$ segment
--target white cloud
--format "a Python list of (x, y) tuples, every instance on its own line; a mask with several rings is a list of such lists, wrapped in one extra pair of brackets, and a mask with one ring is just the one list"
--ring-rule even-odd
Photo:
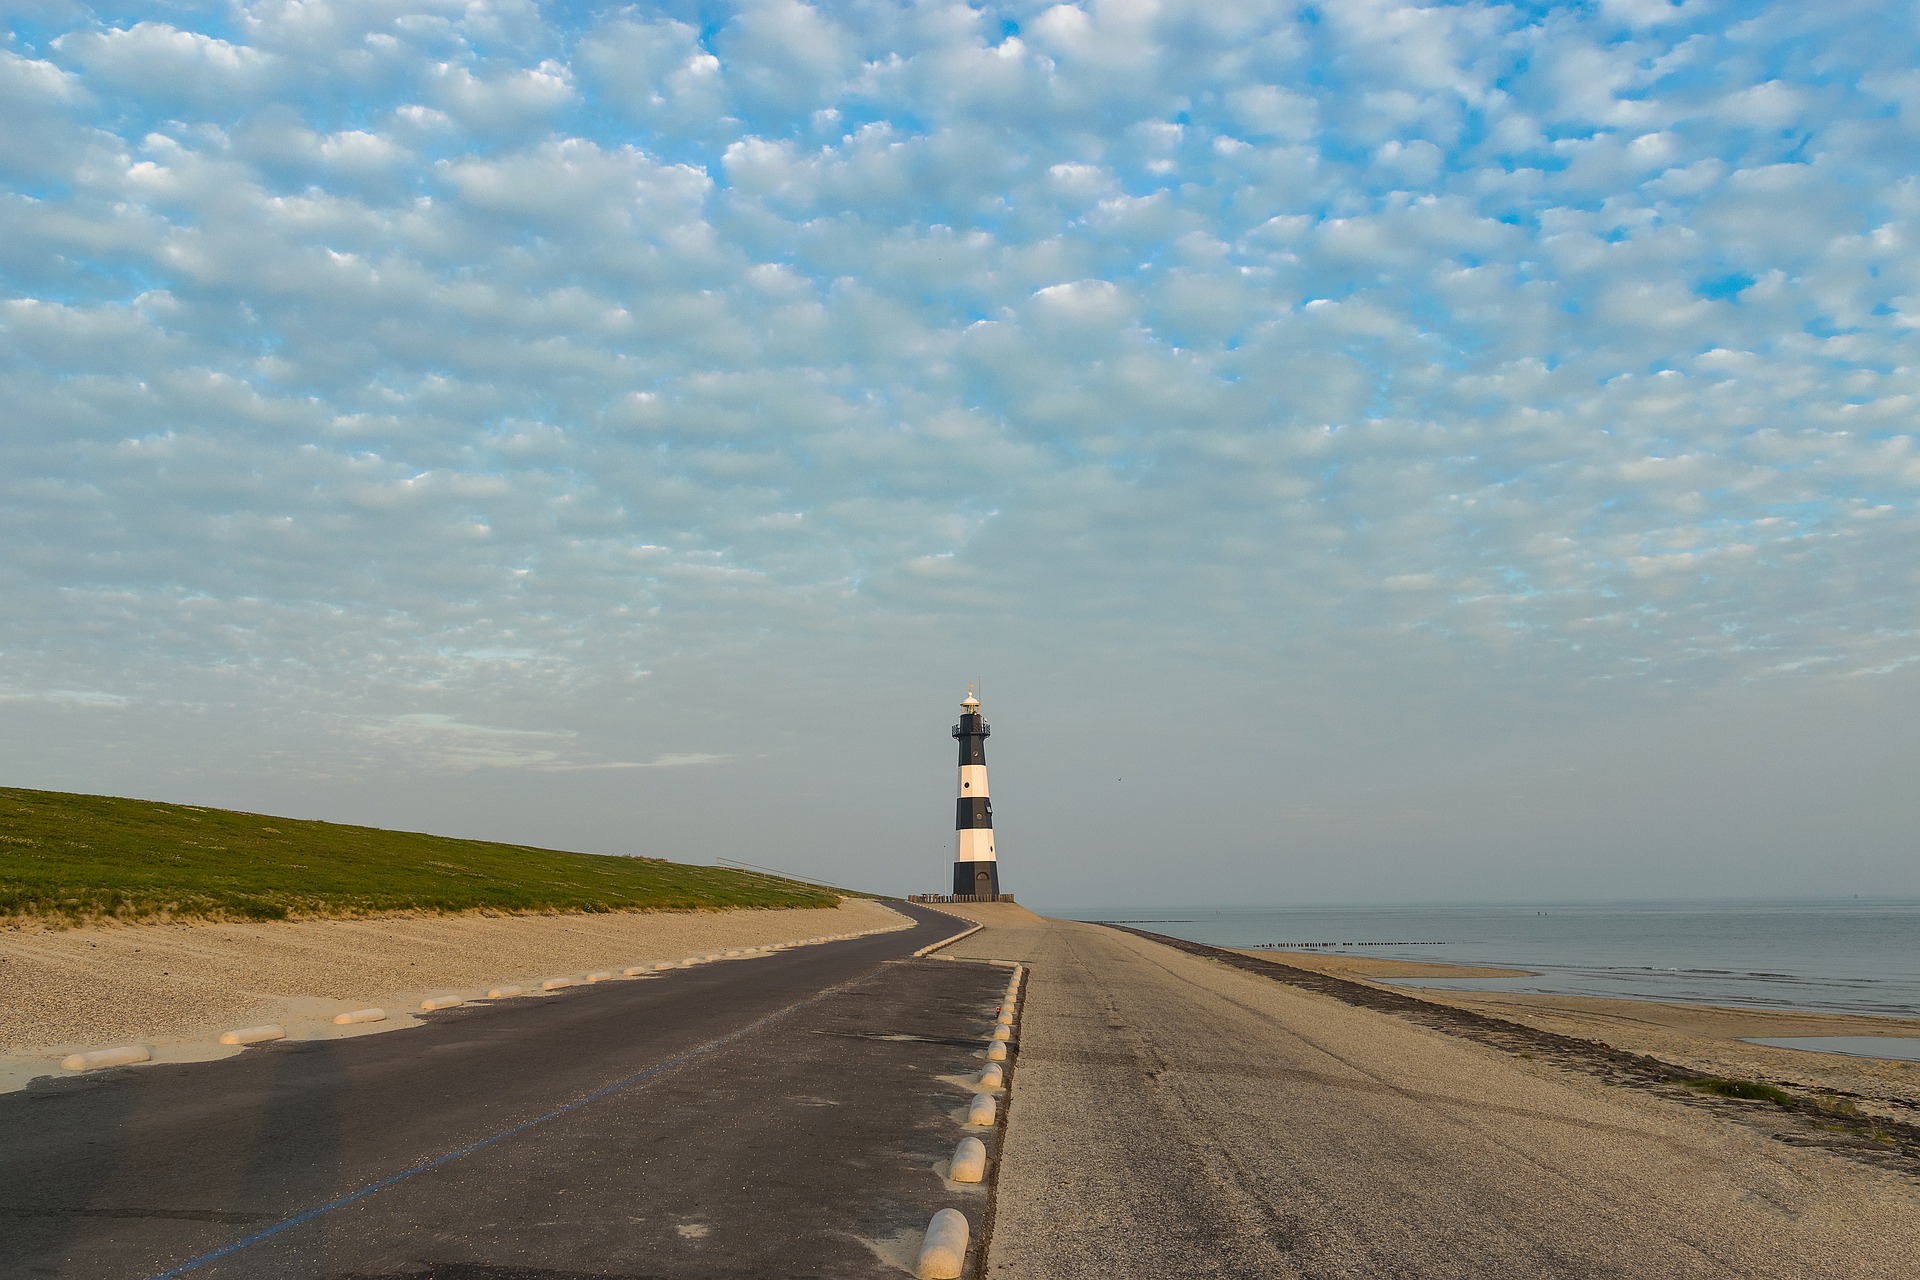
[(782, 115), (805, 114), (836, 97), (836, 90), (857, 64), (853, 35), (820, 8), (794, 0), (760, 0), (745, 5), (715, 38), (721, 68), (753, 108)]
[(711, 185), (704, 172), (684, 166), (661, 166), (631, 147), (607, 151), (582, 138), (545, 143), (532, 150), (487, 159), (467, 158), (443, 163), (442, 170), (450, 187), (468, 206), (511, 221), (516, 228), (578, 229), (582, 223), (599, 223), (603, 234), (666, 237), (685, 224), (699, 222), (702, 203)]
[(441, 64), (433, 69), (431, 82), (439, 105), (450, 117), (483, 136), (516, 138), (543, 131), (557, 112), (572, 103), (576, 94), (570, 67), (548, 60), (535, 66), (478, 74), (463, 64)]
[(783, 671), (869, 644), (898, 655), (961, 635), (1028, 637), (1048, 655), (1108, 645), (1279, 683), (1445, 649), (1447, 679), (1585, 690), (1616, 681), (1705, 690), (1827, 667), (1907, 671), (1916, 491), (1911, 340), (1920, 307), (1910, 34), (1875, 12), (1766, 6), (1736, 31), (1708, 7), (1618, 4), (1544, 14), (1492, 4), (1336, 6), (1313, 28), (1284, 7), (1106, 1), (994, 15), (962, 6), (745, 4), (707, 29), (644, 9), (581, 22), (535, 5), (326, 3), (248, 6), (227, 24), (78, 22), (55, 40), (1, 52), (0, 383), (12, 425), (0, 442), (1, 625), (9, 687), (297, 707), (414, 738), (456, 768), (593, 769), (672, 763), (693, 743), (745, 759), (750, 743), (634, 708), (762, 698)]
[(577, 61), (593, 79), (598, 95), (640, 120), (704, 137), (723, 122), (727, 107), (727, 87), (719, 59), (704, 46), (695, 27), (670, 19), (647, 22), (624, 17), (610, 22), (581, 41)]
[[(644, 761), (591, 759), (582, 755), (576, 731), (509, 728), (465, 722), (451, 715), (439, 713), (412, 713), (396, 716), (363, 719), (355, 726), (357, 734), (376, 748), (393, 748), (405, 753), (410, 767), (461, 771), (499, 769), (549, 773), (593, 772), (615, 770), (692, 767), (722, 763), (734, 758), (725, 754), (686, 751), (665, 753)], [(524, 660), (528, 654), (501, 653), (493, 656), (501, 660)]]
[(70, 118), (90, 97), (79, 78), (47, 61), (22, 57), (8, 50), (0, 49), (0, 116), (7, 124), (0, 132), (0, 172), (39, 179), (68, 171), (93, 141), (88, 131)]
[(277, 71), (277, 59), (255, 48), (199, 32), (183, 30), (165, 23), (144, 21), (127, 28), (75, 31), (52, 42), (57, 54), (77, 65), (97, 92), (124, 94), (164, 110), (188, 108), (216, 116), (236, 115), (255, 105)]

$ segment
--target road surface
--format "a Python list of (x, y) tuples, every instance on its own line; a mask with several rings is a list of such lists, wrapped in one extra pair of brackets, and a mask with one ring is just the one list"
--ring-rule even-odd
[(959, 930), (951, 917), (905, 907), (920, 922), (915, 929), (435, 1014), (423, 1026), (358, 1038), (261, 1046), (226, 1061), (103, 1071), (0, 1096), (0, 1276), (86, 1280), (403, 1277), (443, 1280), (566, 1280), (571, 1277), (893, 1276), (935, 1209), (954, 1205), (980, 1226), (987, 1191), (947, 1184), (937, 1166), (951, 1153), (1006, 973), (988, 966), (910, 959), (912, 951)]

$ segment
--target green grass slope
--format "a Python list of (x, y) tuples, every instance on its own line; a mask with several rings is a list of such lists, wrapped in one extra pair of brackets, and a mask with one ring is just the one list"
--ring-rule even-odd
[(530, 911), (832, 906), (839, 896), (829, 890), (750, 873), (649, 859), (593, 855), (119, 798), (0, 788), (0, 919), (80, 922), (107, 918), (131, 921), (161, 918), (262, 919), (400, 911)]

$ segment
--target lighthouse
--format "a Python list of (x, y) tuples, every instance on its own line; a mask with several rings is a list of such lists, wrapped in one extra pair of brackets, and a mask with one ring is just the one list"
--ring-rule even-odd
[(990, 729), (981, 716), (978, 699), (970, 691), (962, 704), (962, 716), (951, 734), (959, 743), (959, 785), (956, 812), (956, 845), (953, 896), (994, 900), (1000, 893), (984, 748)]

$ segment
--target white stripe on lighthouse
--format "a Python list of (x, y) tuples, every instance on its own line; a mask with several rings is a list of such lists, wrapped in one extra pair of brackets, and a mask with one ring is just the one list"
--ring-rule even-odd
[(956, 862), (979, 862), (996, 861), (994, 849), (994, 834), (992, 828), (967, 828), (956, 832)]
[(959, 769), (959, 796), (964, 798), (969, 797), (985, 797), (989, 796), (986, 765), (962, 765)]

